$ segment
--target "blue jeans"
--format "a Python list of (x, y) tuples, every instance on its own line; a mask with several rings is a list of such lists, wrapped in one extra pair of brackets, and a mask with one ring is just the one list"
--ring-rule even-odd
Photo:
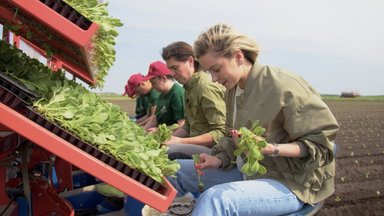
[[(192, 216), (243, 216), (247, 215), (251, 216), (260, 215), (280, 215), (294, 212), (302, 208), (304, 203), (297, 198), (287, 187), (277, 181), (270, 179), (243, 180), (243, 175), (236, 167), (230, 170), (204, 169), (204, 175), (202, 178), (205, 188), (205, 190), (199, 197), (193, 211)], [(188, 192), (192, 192), (194, 194), (198, 194), (198, 185), (196, 173), (194, 166), (193, 160), (178, 160), (182, 168), (176, 173), (177, 179), (169, 177), (170, 182), (177, 189), (179, 197)]]

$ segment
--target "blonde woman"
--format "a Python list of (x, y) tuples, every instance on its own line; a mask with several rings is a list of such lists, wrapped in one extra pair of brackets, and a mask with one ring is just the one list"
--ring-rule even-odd
[[(314, 204), (328, 198), (334, 191), (335, 162), (334, 157), (334, 145), (333, 141), (339, 128), (337, 121), (318, 93), (305, 81), (301, 77), (278, 68), (260, 64), (257, 60), (259, 49), (255, 41), (224, 24), (217, 24), (201, 34), (195, 42), (194, 47), (195, 54), (203, 69), (210, 72), (213, 81), (220, 83), (228, 90), (225, 98), (227, 113), (226, 130), (237, 130), (241, 127), (251, 128), (252, 123), (258, 120), (267, 131), (262, 137), (255, 137), (255, 139), (265, 139), (268, 145), (260, 151), (265, 157), (260, 163), (266, 167), (267, 171), (264, 175), (245, 176), (239, 171), (244, 162), (245, 158), (241, 157), (236, 158), (233, 153), (237, 145), (236, 140), (229, 136), (222, 138), (218, 144), (213, 147), (212, 155), (201, 154), (199, 159), (203, 162), (198, 165), (205, 173), (202, 179), (206, 189), (200, 196), (193, 211), (193, 215), (280, 215), (292, 213), (302, 208), (305, 203)], [(172, 183), (181, 195), (187, 192), (197, 193), (198, 189), (197, 179), (195, 175), (193, 162), (189, 160), (179, 160), (182, 169), (177, 173), (177, 179), (171, 179)]]

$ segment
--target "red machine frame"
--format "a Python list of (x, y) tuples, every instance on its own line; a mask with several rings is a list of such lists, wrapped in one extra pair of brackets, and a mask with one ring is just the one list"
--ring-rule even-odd
[(26, 138), (42, 147), (52, 153), (76, 166), (94, 176), (114, 186), (124, 192), (141, 201), (162, 211), (166, 211), (176, 193), (176, 192), (167, 180), (165, 178), (165, 185), (169, 190), (162, 195), (145, 187), (141, 184), (107, 165), (92, 157), (88, 154), (75, 147), (71, 144), (28, 119), (24, 116), (5, 105), (0, 102), (0, 116), (5, 116), (1, 118), (0, 123)]
[[(92, 48), (92, 39), (97, 33), (99, 26), (95, 23), (91, 23), (84, 29), (53, 9), (59, 0), (0, 0), (0, 23), (4, 25), (16, 25), (20, 27), (12, 42), (17, 45), (20, 39), (49, 60), (47, 64), (54, 70), (62, 68), (89, 84), (94, 85), (97, 72), (92, 64), (89, 54)], [(0, 101), (0, 132), (10, 131), (13, 137), (6, 137), (9, 141), (15, 137), (26, 139), (38, 145), (41, 149), (36, 150), (37, 159), (46, 160), (46, 154), (52, 154), (59, 157), (55, 164), (59, 182), (57, 193), (66, 189), (72, 190), (72, 165), (113, 186), (136, 199), (162, 212), (167, 210), (176, 195), (176, 191), (170, 183), (164, 178), (165, 182), (162, 191), (155, 191), (94, 157), (78, 148), (71, 143), (65, 140), (27, 118), (20, 110), (13, 109)], [(10, 199), (5, 194), (5, 168), (0, 167), (0, 206), (9, 203)], [(34, 181), (30, 183), (34, 190), (51, 194), (50, 200), (57, 200), (50, 187), (40, 181)], [(2, 139), (0, 135), (0, 159), (4, 159), (10, 152), (15, 151), (16, 147), (11, 145), (5, 152)], [(29, 20), (43, 26), (52, 35), (53, 39), (32, 26)], [(44, 47), (45, 42), (57, 51), (51, 56)], [(64, 41), (76, 49), (76, 53), (57, 41)], [(37, 41), (27, 37), (30, 32), (42, 40)], [(74, 63), (75, 59), (87, 67), (82, 67)], [(74, 215), (73, 211), (65, 210), (68, 215)], [(64, 210), (67, 203), (60, 203)], [(18, 8), (16, 13), (14, 8)]]

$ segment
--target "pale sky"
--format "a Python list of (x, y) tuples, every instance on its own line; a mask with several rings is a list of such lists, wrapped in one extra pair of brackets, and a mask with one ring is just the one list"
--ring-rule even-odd
[(384, 95), (384, 1), (380, 0), (261, 0), (195, 0), (191, 1), (173, 0), (150, 1), (146, 0), (109, 0), (109, 12), (111, 16), (121, 19), (125, 26), (118, 29), (121, 35), (117, 38), (116, 53), (116, 61), (106, 78), (106, 82), (102, 92), (109, 92), (122, 93), (126, 82), (130, 75), (134, 73), (146, 74), (150, 63), (157, 60), (162, 60), (160, 54), (162, 48), (172, 42), (181, 40), (193, 44), (198, 35), (213, 25), (219, 23), (226, 23), (256, 40), (261, 48), (259, 63), (276, 66), (298, 74), (310, 83), (322, 94), (338, 94), (342, 91), (357, 91), (364, 95)]

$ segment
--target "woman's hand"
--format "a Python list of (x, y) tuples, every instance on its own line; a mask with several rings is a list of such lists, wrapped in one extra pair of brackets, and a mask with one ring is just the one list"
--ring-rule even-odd
[(200, 161), (201, 163), (197, 165), (199, 169), (202, 169), (210, 167), (213, 168), (219, 168), (222, 164), (222, 160), (217, 157), (207, 154), (203, 153), (201, 154), (200, 155)]
[(149, 133), (151, 133), (155, 132), (159, 129), (157, 127), (152, 127), (145, 130)]
[[(239, 139), (240, 139), (242, 135), (240, 131), (235, 129), (232, 129), (230, 133), (231, 133), (231, 135), (233, 142), (237, 145), (238, 145)], [(261, 136), (253, 135), (253, 138), (257, 141), (265, 140), (265, 138)]]
[(269, 143), (267, 143), (267, 145), (263, 148), (261, 149), (261, 153), (265, 155), (271, 155), (273, 154), (275, 150), (275, 146), (273, 144)]
[(238, 140), (241, 135), (239, 131), (234, 129), (232, 129), (230, 133), (231, 133), (231, 135), (233, 143), (235, 143), (236, 146), (238, 146)]
[[(265, 147), (261, 149), (261, 153), (265, 155), (270, 155), (274, 152), (275, 148), (273, 144), (267, 143), (266, 147)], [(236, 146), (238, 146), (238, 142), (240, 141), (241, 133), (240, 131), (233, 129), (232, 128), (231, 133), (232, 139)], [(253, 137), (256, 141), (260, 141), (265, 140), (265, 138), (260, 136), (254, 135)]]

